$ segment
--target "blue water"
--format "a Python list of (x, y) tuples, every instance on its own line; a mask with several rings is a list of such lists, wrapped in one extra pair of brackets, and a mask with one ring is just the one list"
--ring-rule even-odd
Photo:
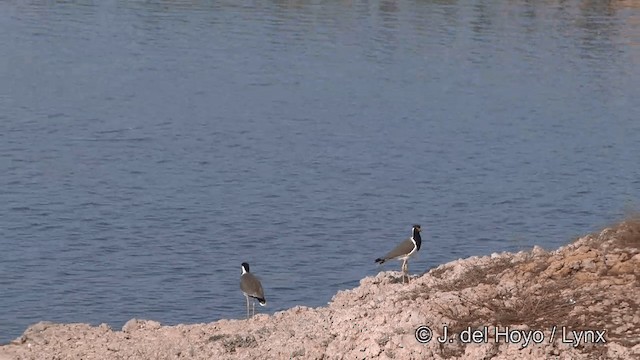
[(400, 270), (399, 262), (378, 267), (372, 261), (409, 235), (412, 223), (423, 225), (423, 247), (409, 267), (416, 274), (456, 258), (532, 248), (535, 243), (550, 250), (617, 220), (638, 209), (640, 196), (640, 100), (640, 9), (622, 1), (426, 1), (422, 0), (324, 1), (103, 1), (2, 1), (0, 9), (0, 343), (18, 337), (27, 326), (38, 321), (108, 323), (118, 329), (131, 317), (154, 319), (166, 324), (197, 323), (244, 316), (244, 299), (238, 287), (241, 262), (247, 261), (263, 282), (269, 304), (260, 311), (275, 312), (295, 305), (322, 306), (336, 291), (357, 286), (360, 279), (383, 270)]

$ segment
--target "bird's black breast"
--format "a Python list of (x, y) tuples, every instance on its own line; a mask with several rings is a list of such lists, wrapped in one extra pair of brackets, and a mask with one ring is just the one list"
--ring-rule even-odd
[(422, 240), (419, 232), (416, 232), (413, 237), (415, 241), (416, 245), (416, 251), (420, 250)]

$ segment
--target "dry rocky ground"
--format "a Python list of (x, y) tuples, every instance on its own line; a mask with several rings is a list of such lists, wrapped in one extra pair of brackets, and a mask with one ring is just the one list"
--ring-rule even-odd
[[(318, 308), (296, 307), (270, 316), (262, 314), (248, 320), (221, 320), (214, 323), (168, 326), (149, 320), (131, 320), (119, 331), (104, 325), (38, 323), (28, 328), (20, 338), (0, 348), (0, 359), (355, 359), (640, 359), (640, 219), (631, 219), (595, 234), (591, 234), (550, 253), (538, 247), (528, 252), (504, 253), (458, 260), (440, 266), (420, 276), (414, 277), (409, 285), (402, 285), (398, 272), (385, 272), (362, 280), (358, 288), (337, 293), (327, 307)], [(424, 344), (416, 341), (416, 330), (421, 324), (432, 328), (433, 340)], [(445, 325), (449, 337), (443, 344), (435, 339), (443, 335)], [(425, 329), (419, 336), (429, 335)]]

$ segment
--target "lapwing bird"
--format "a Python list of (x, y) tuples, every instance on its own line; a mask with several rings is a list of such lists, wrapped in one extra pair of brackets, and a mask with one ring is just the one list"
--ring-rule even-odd
[(375, 259), (375, 262), (382, 264), (388, 260), (397, 259), (402, 260), (403, 284), (406, 275), (408, 284), (409, 281), (408, 270), (408, 259), (420, 249), (421, 245), (421, 238), (420, 234), (421, 230), (421, 225), (413, 225), (411, 237), (405, 240), (383, 257)]
[(255, 315), (255, 300), (257, 300), (261, 306), (266, 306), (266, 301), (261, 283), (258, 278), (251, 273), (250, 272), (249, 264), (245, 262), (241, 263), (242, 268), (242, 272), (240, 280), (240, 288), (245, 296), (247, 303), (247, 318), (250, 318), (249, 311), (249, 298), (252, 298), (253, 311), (253, 315)]

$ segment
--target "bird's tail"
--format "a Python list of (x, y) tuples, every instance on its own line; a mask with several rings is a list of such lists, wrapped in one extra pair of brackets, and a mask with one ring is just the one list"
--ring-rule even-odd
[(383, 258), (378, 258), (374, 260), (376, 261), (374, 262), (381, 264), (382, 264), (387, 260)]
[(262, 298), (258, 298), (259, 305), (264, 306), (266, 305), (266, 299)]

